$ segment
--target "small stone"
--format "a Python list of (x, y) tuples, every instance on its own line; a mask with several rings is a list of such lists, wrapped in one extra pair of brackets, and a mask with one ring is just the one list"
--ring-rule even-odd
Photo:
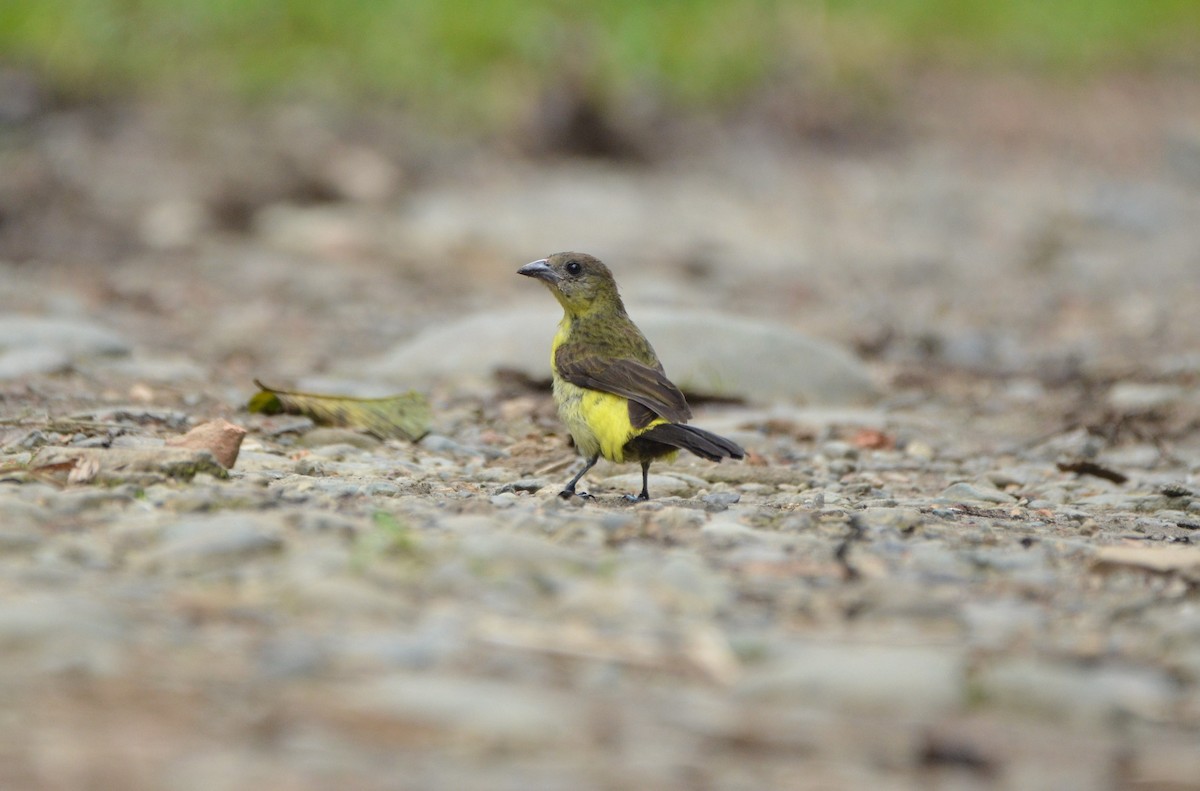
[(1113, 409), (1127, 413), (1147, 412), (1155, 409), (1169, 406), (1185, 398), (1188, 392), (1182, 385), (1132, 382), (1118, 382), (1109, 390), (1107, 398), (1109, 404)]
[(183, 198), (155, 202), (140, 218), (138, 230), (141, 240), (149, 247), (159, 250), (179, 250), (193, 245), (201, 233), (205, 231), (208, 224), (208, 217), (204, 206), (199, 201)]
[[(656, 498), (666, 496), (684, 496), (692, 490), (692, 486), (687, 482), (675, 476), (666, 474), (650, 474), (648, 481), (648, 486), (651, 497)], [(597, 485), (611, 492), (635, 495), (641, 491), (642, 485), (642, 479), (641, 472), (611, 476), (599, 481)]]
[(313, 456), (335, 461), (341, 461), (350, 458), (355, 458), (363, 455), (363, 450), (354, 444), (346, 442), (340, 442), (332, 444), (323, 444), (312, 449)]
[(402, 493), (401, 488), (396, 484), (389, 481), (373, 481), (363, 485), (361, 490), (363, 494), (374, 497), (378, 496), (391, 497), (396, 497)]
[(108, 329), (80, 319), (41, 317), (9, 314), (0, 316), (0, 349), (52, 349), (67, 355), (72, 358), (109, 355), (127, 355), (131, 348), (127, 342)]
[(146, 553), (142, 560), (146, 566), (178, 573), (192, 573), (230, 567), (240, 562), (280, 551), (284, 545), (276, 517), (239, 513), (221, 513), (194, 517), (177, 522), (164, 529), (158, 546)]
[(321, 448), (331, 446), (348, 446), (364, 450), (373, 450), (381, 446), (381, 441), (376, 437), (352, 429), (336, 427), (315, 427), (301, 435), (297, 440), (297, 445), (309, 448)]
[(391, 723), (396, 727), (470, 735), (487, 743), (501, 745), (523, 745), (541, 750), (553, 745), (583, 739), (588, 730), (585, 714), (574, 699), (551, 689), (457, 675), (453, 676), (395, 674), (360, 683), (343, 690), (337, 700), (365, 726), (372, 722)]
[(935, 457), (936, 452), (932, 446), (927, 443), (920, 440), (914, 440), (907, 443), (904, 447), (904, 452), (910, 457), (925, 461), (931, 460)]
[(1016, 498), (993, 487), (965, 482), (958, 482), (948, 487), (938, 495), (939, 499), (944, 502), (979, 502), (1010, 505), (1016, 503)]
[(491, 504), (499, 508), (508, 508), (518, 504), (520, 501), (520, 496), (513, 492), (504, 492), (490, 497)]
[(742, 696), (757, 701), (797, 700), (809, 706), (819, 703), (842, 709), (902, 708), (909, 711), (930, 711), (953, 710), (962, 705), (967, 687), (965, 655), (959, 649), (947, 647), (899, 646), (847, 643), (811, 643), (794, 647), (747, 673), (739, 691)]
[(728, 603), (732, 595), (730, 587), (722, 576), (715, 572), (700, 557), (688, 552), (676, 552), (663, 563), (657, 574), (657, 579), (660, 589), (657, 593), (660, 599), (670, 590), (673, 608), (682, 612), (710, 615)]
[(509, 492), (524, 492), (533, 494), (548, 486), (546, 479), (540, 478), (524, 478), (519, 480), (503, 484), (496, 492), (498, 494)]
[(28, 552), (37, 548), (44, 539), (42, 531), (34, 525), (1, 524), (0, 529), (0, 554)]
[(707, 510), (715, 512), (727, 510), (730, 505), (740, 502), (741, 496), (738, 492), (726, 491), (721, 492), (716, 492), (705, 495), (700, 499), (706, 504)]
[(467, 446), (443, 435), (431, 433), (420, 439), (419, 445), (432, 453), (461, 457), (471, 457), (483, 455), (482, 451)]
[(857, 512), (865, 526), (872, 529), (889, 529), (904, 533), (910, 533), (919, 527), (925, 522), (926, 518), (918, 509), (911, 508), (869, 507)]
[(200, 450), (208, 450), (225, 469), (232, 469), (236, 463), (241, 444), (247, 430), (223, 419), (215, 419), (198, 425), (180, 437), (167, 438), (166, 445), (170, 447), (179, 447)]
[(62, 349), (39, 346), (35, 347), (14, 349), (0, 349), (0, 380), (13, 380), (32, 375), (61, 373), (70, 369), (72, 362), (71, 355)]
[(758, 542), (766, 539), (767, 535), (732, 519), (720, 518), (714, 518), (702, 526), (700, 532), (713, 546), (728, 547), (748, 542)]
[(122, 654), (121, 643), (126, 631), (126, 623), (110, 607), (95, 598), (69, 594), (42, 594), (22, 597), (6, 597), (0, 604), (0, 646), (9, 667), (18, 665), (43, 672), (81, 671), (89, 673), (110, 674), (119, 668)]
[(981, 695), (996, 705), (1012, 709), (1029, 711), (1074, 723), (1103, 724), (1120, 715), (1135, 715), (1157, 723), (1168, 716), (1178, 698), (1178, 687), (1163, 671), (1150, 667), (1099, 666), (1091, 667), (1034, 659), (1013, 659), (985, 667), (975, 677)]
[(1045, 611), (1034, 603), (1011, 599), (989, 601), (970, 601), (963, 605), (962, 618), (968, 629), (972, 646), (989, 651), (998, 651), (1017, 641), (1027, 640), (1039, 634), (1044, 627)]

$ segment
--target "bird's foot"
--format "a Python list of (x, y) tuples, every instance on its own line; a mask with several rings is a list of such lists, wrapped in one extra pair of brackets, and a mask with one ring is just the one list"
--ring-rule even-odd
[(595, 500), (594, 496), (586, 492), (577, 492), (572, 489), (563, 489), (558, 496), (564, 500), (569, 500), (573, 497), (578, 497), (582, 500), (587, 501)]
[(645, 502), (650, 499), (648, 493), (642, 493), (638, 495), (626, 494), (624, 497), (625, 501), (632, 503)]

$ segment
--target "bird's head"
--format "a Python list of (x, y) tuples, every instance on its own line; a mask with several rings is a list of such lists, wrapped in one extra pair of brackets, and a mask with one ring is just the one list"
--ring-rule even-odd
[(518, 270), (518, 274), (540, 279), (555, 296), (569, 316), (578, 317), (600, 310), (611, 310), (624, 311), (615, 281), (609, 269), (598, 259), (588, 254), (569, 252), (561, 252), (528, 264)]

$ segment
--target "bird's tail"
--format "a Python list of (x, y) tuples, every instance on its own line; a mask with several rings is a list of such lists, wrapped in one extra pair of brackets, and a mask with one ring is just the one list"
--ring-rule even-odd
[(735, 442), (705, 430), (687, 424), (663, 423), (651, 428), (639, 435), (638, 439), (649, 440), (673, 447), (687, 450), (699, 456), (712, 461), (719, 461), (724, 458), (743, 459), (745, 454), (744, 449)]

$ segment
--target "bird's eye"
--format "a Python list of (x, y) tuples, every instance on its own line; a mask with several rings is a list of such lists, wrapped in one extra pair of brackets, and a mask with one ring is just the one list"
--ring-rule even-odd
[(581, 271), (582, 268), (579, 262), (572, 260), (567, 263), (565, 268), (568, 273), (572, 275), (578, 275)]

